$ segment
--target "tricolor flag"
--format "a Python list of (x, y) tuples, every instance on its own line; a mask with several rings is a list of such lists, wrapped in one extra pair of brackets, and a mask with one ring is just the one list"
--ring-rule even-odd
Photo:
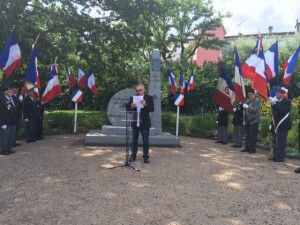
[(22, 89), (21, 94), (25, 94), (28, 90), (33, 89), (34, 89), (34, 96), (37, 97), (39, 96), (38, 88), (40, 88), (40, 81), (37, 66), (38, 47), (38, 46), (39, 45), (35, 44), (31, 53), (30, 60), (26, 71), (25, 78), (25, 83)]
[(97, 90), (95, 82), (95, 80), (91, 67), (88, 72), (88, 74), (86, 80), (86, 84), (94, 94), (97, 94)]
[(195, 86), (194, 76), (193, 69), (192, 71), (189, 78), (188, 82), (186, 84), (186, 89), (189, 91), (194, 90)]
[(82, 71), (80, 67), (78, 69), (78, 77), (77, 75), (78, 86), (82, 88), (86, 87), (86, 76), (84, 72)]
[(82, 91), (75, 89), (72, 91), (72, 101), (78, 103), (82, 102), (83, 96), (83, 95)]
[(47, 86), (42, 97), (42, 102), (45, 103), (50, 101), (55, 97), (61, 94), (62, 93), (61, 90), (60, 83), (58, 77), (58, 64), (55, 63), (50, 65), (50, 70), (51, 70), (50, 74), (50, 78), (48, 82)]
[(76, 80), (76, 79), (72, 73), (70, 71), (68, 67), (66, 67), (66, 77), (68, 89), (70, 89), (70, 90), (75, 86), (77, 81)]
[(268, 93), (268, 86), (267, 86), (269, 81), (267, 76), (266, 67), (265, 61), (263, 48), (262, 41), (262, 37), (258, 37), (259, 41), (259, 46), (258, 50), (259, 50), (257, 59), (258, 57), (257, 63), (255, 69), (255, 75), (252, 84), (252, 88), (256, 90), (261, 97), (265, 100), (267, 100), (269, 94)]
[(176, 91), (177, 86), (176, 81), (177, 83), (176, 77), (172, 71), (170, 70), (172, 69), (168, 69), (168, 76), (170, 87), (170, 92), (173, 93)]
[(11, 33), (8, 40), (0, 57), (0, 69), (2, 69), (5, 75), (10, 76), (13, 72), (14, 70), (18, 69), (21, 65), (21, 52), (18, 43), (17, 43), (13, 32), (11, 32)]
[(235, 91), (235, 97), (238, 102), (243, 102), (245, 98), (246, 95), (245, 90), (244, 84), (244, 80), (241, 68), (241, 65), (237, 48), (235, 46), (234, 52), (235, 70), (235, 85), (234, 83)]
[(279, 70), (278, 53), (278, 41), (276, 41), (268, 50), (264, 55), (266, 62), (266, 67), (268, 78), (269, 80), (273, 78), (277, 75), (279, 75)]
[(257, 65), (259, 61), (258, 54), (259, 54), (259, 50), (262, 44), (261, 42), (261, 38), (258, 38), (257, 41), (256, 45), (253, 50), (250, 57), (247, 59), (245, 63), (242, 67), (242, 73), (244, 77), (245, 78), (249, 79), (253, 81), (255, 76), (255, 70)]
[(233, 113), (233, 104), (235, 100), (235, 91), (234, 86), (226, 71), (226, 70), (222, 62), (220, 62), (220, 73), (219, 78), (215, 91), (213, 99), (216, 104), (225, 109), (229, 112)]
[(283, 82), (286, 86), (287, 85), (290, 83), (292, 77), (292, 73), (293, 73), (297, 63), (300, 51), (300, 45), (297, 50), (294, 53), (288, 60), (287, 62), (283, 64), (283, 71), (284, 75), (283, 78)]
[(180, 91), (179, 89), (180, 94), (183, 94), (185, 91), (185, 87), (184, 76), (182, 68), (180, 71), (180, 81), (179, 79), (180, 87)]

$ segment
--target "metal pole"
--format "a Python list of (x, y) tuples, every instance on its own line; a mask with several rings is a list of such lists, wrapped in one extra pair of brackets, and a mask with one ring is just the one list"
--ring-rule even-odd
[(178, 136), (179, 122), (179, 114), (180, 108), (177, 104), (177, 113), (176, 126), (176, 136)]
[(75, 111), (74, 124), (74, 133), (76, 133), (77, 121), (77, 108), (78, 104), (79, 103), (75, 102)]

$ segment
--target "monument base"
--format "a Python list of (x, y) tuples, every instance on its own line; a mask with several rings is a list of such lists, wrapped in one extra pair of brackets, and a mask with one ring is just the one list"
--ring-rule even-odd
[[(113, 146), (125, 146), (126, 144), (126, 135), (107, 134), (103, 134), (100, 130), (92, 130), (86, 135), (85, 144), (88, 145), (93, 145), (106, 146), (104, 145)], [(149, 144), (151, 148), (151, 146), (168, 147), (180, 147), (180, 139), (174, 135), (173, 135), (169, 133), (163, 133), (159, 135), (150, 135), (149, 138)], [(139, 139), (139, 145), (142, 145), (142, 139), (140, 134)]]

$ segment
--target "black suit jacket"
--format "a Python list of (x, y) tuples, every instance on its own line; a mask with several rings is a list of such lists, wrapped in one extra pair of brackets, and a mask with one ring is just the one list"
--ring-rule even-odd
[(7, 125), (7, 126), (11, 126), (16, 124), (16, 118), (17, 114), (16, 107), (6, 98), (4, 94), (3, 93), (0, 97), (0, 126)]
[(218, 122), (218, 126), (228, 126), (228, 118), (229, 112), (224, 109), (218, 112), (218, 116), (217, 120)]
[(28, 96), (26, 96), (24, 100), (23, 111), (23, 118), (26, 119), (33, 120), (37, 120), (37, 116), (38, 110), (37, 102), (33, 100)]
[[(290, 112), (291, 108), (291, 102), (285, 98), (283, 98), (280, 102), (278, 101), (273, 105), (272, 106), (274, 122), (275, 122), (275, 126), (278, 126), (278, 124), (286, 115), (286, 114)], [(278, 131), (286, 131), (291, 129), (291, 127), (290, 114), (280, 125), (277, 130)], [(271, 126), (272, 124), (272, 131), (274, 128), (273, 122), (272, 121)]]
[[(146, 102), (146, 107), (142, 108), (140, 114), (140, 127), (143, 128), (150, 128), (151, 126), (150, 114), (149, 113), (154, 111), (154, 106), (153, 97), (149, 95), (144, 95), (143, 100), (147, 101)], [(137, 110), (136, 108), (132, 109), (131, 106), (132, 101), (133, 103), (133, 97), (130, 97), (129, 101), (126, 105), (126, 107), (127, 111), (131, 111), (136, 112)], [(137, 115), (135, 112), (133, 115), (133, 120), (135, 120), (137, 119)], [(136, 121), (132, 123), (133, 127), (136, 127), (137, 125)]]

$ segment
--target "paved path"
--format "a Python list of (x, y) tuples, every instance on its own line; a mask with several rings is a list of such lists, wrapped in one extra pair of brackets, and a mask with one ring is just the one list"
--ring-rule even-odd
[(83, 145), (84, 137), (83, 133), (78, 135), (68, 135), (48, 136), (41, 142), (29, 144), (25, 143), (15, 149), (18, 153), (8, 156), (0, 156), (0, 225), (9, 225), (123, 225), (196, 225), (209, 224), (218, 225), (222, 224), (229, 225), (269, 224), (274, 225), (300, 225), (300, 175), (293, 172), (300, 164), (299, 160), (287, 159), (285, 163), (276, 163), (268, 161), (269, 152), (261, 151), (253, 155), (242, 153), (235, 149), (215, 143), (211, 140), (197, 138), (181, 137), (182, 148), (151, 148), (150, 164), (144, 164), (140, 152), (136, 164), (141, 168), (141, 173), (129, 168), (106, 169), (109, 167), (124, 164), (125, 147), (87, 147)]

